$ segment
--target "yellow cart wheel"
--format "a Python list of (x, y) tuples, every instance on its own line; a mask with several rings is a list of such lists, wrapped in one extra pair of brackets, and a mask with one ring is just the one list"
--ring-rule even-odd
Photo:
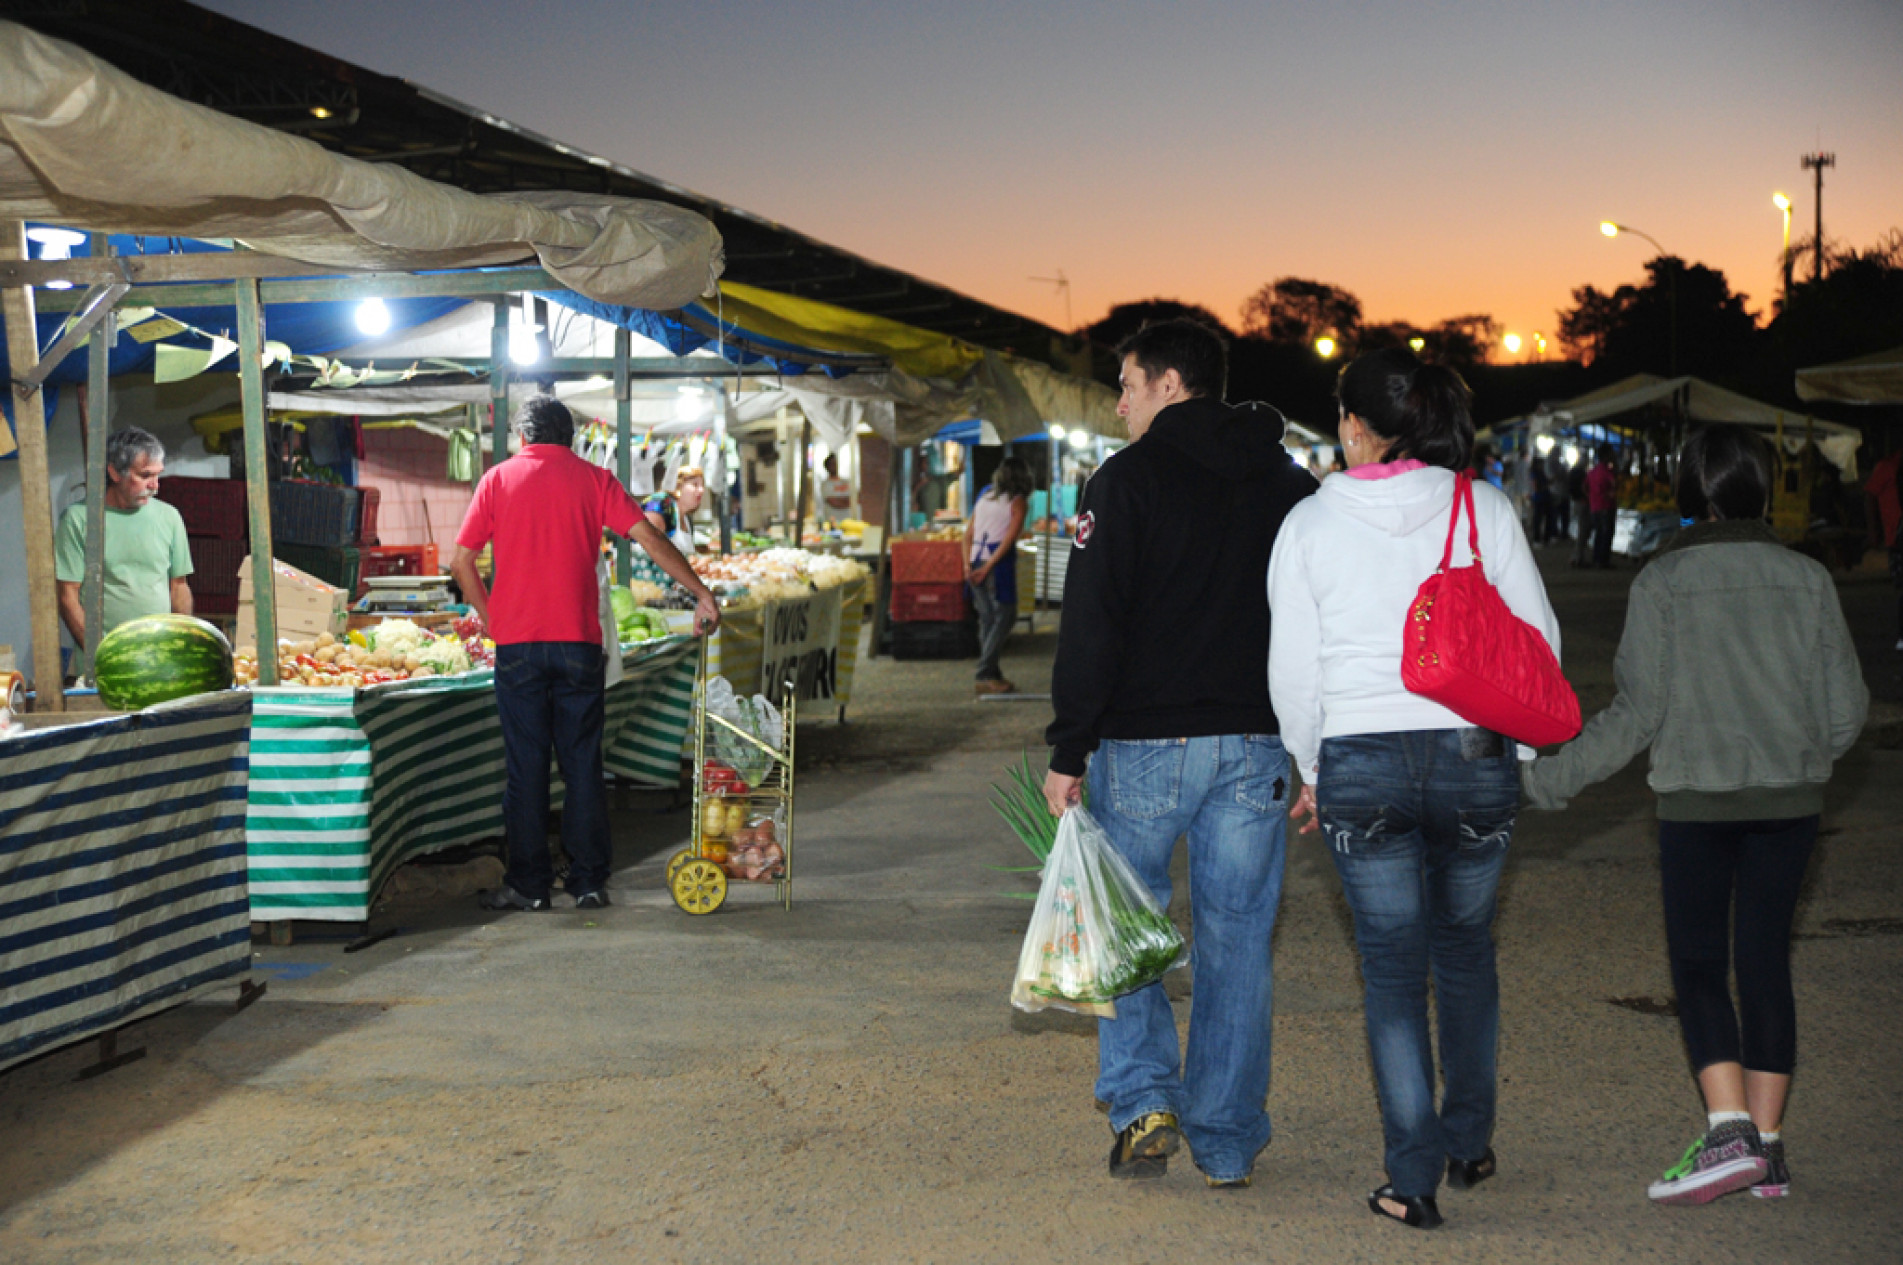
[(672, 856), (669, 861), (666, 870), (666, 880), (670, 890), (672, 890), (673, 881), (684, 864), (695, 856), (692, 848), (683, 848)]
[(724, 901), (728, 887), (727, 876), (720, 866), (711, 861), (696, 858), (687, 860), (679, 869), (670, 884), (670, 890), (678, 906), (690, 915), (705, 915), (717, 910)]

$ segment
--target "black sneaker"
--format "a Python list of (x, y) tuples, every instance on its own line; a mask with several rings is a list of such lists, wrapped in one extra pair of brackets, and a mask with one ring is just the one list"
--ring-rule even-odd
[(575, 898), (575, 908), (582, 910), (590, 910), (603, 908), (609, 906), (611, 902), (605, 889), (583, 893)]
[(1791, 1179), (1785, 1156), (1784, 1144), (1781, 1139), (1762, 1143), (1767, 1170), (1764, 1177), (1749, 1188), (1751, 1195), (1760, 1198), (1781, 1198), (1789, 1195)]
[(1766, 1178), (1768, 1167), (1756, 1127), (1748, 1120), (1733, 1120), (1713, 1127), (1690, 1145), (1681, 1160), (1648, 1188), (1648, 1196), (1653, 1202), (1670, 1205), (1701, 1205), (1729, 1193), (1749, 1187)]
[(1176, 1152), (1182, 1142), (1177, 1115), (1171, 1112), (1157, 1111), (1140, 1116), (1119, 1133), (1109, 1157), (1109, 1172), (1113, 1178), (1142, 1180), (1160, 1178), (1166, 1175), (1168, 1156)]
[(479, 908), (490, 911), (546, 911), (551, 907), (548, 897), (532, 898), (524, 896), (505, 884), (494, 889), (488, 889), (479, 893)]

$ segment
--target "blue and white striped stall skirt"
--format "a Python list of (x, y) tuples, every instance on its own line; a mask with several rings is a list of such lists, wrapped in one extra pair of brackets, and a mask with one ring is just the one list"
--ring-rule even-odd
[(251, 700), (248, 692), (234, 689), (141, 711), (0, 739), (0, 1068), (186, 1000), (195, 992), (248, 971), (250, 956), (244, 832)]

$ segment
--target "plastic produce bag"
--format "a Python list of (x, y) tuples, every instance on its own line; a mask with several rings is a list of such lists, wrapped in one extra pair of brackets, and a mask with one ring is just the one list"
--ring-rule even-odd
[[(704, 703), (709, 714), (727, 720), (775, 750), (780, 749), (784, 735), (782, 718), (778, 710), (762, 695), (741, 698), (724, 676), (714, 676), (707, 682)], [(749, 786), (758, 786), (772, 767), (772, 757), (721, 726), (708, 726), (715, 757), (736, 770)]]
[(1083, 807), (1072, 807), (1060, 819), (1055, 842), (1044, 865), (1040, 887), (1021, 953), (1011, 997), (1012, 1005), (1027, 1012), (1053, 1007), (1114, 1019), (1114, 998), (1148, 985), (1185, 959), (1185, 942), (1136, 873), (1114, 849), (1105, 833)]

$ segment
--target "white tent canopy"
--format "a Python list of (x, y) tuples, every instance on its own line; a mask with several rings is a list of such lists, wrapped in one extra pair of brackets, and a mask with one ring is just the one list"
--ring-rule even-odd
[(0, 21), (0, 219), (40, 221), (96, 231), (238, 240), (257, 251), (340, 269), (442, 269), (510, 264), (536, 258), (562, 285), (601, 301), (658, 310), (680, 307), (712, 289), (722, 267), (721, 238), (709, 220), (691, 211), (659, 202), (564, 192), (477, 195), (424, 179), (395, 164), (368, 163), (332, 153), (317, 144), (180, 100), (137, 81), (78, 48)]
[(1903, 346), (1844, 361), (1800, 370), (1796, 374), (1796, 392), (1800, 399), (1867, 404), (1903, 404)]
[(1863, 439), (1857, 428), (1777, 408), (1693, 377), (1662, 378), (1642, 373), (1573, 400), (1541, 405), (1534, 413), (1498, 425), (1497, 432), (1525, 424), (1534, 435), (1569, 426), (1605, 422), (1646, 407), (1676, 399), (1685, 419), (1694, 423), (1731, 422), (1775, 434), (1781, 424), (1786, 452), (1799, 452), (1808, 437), (1847, 477), (1855, 477), (1855, 455)]

